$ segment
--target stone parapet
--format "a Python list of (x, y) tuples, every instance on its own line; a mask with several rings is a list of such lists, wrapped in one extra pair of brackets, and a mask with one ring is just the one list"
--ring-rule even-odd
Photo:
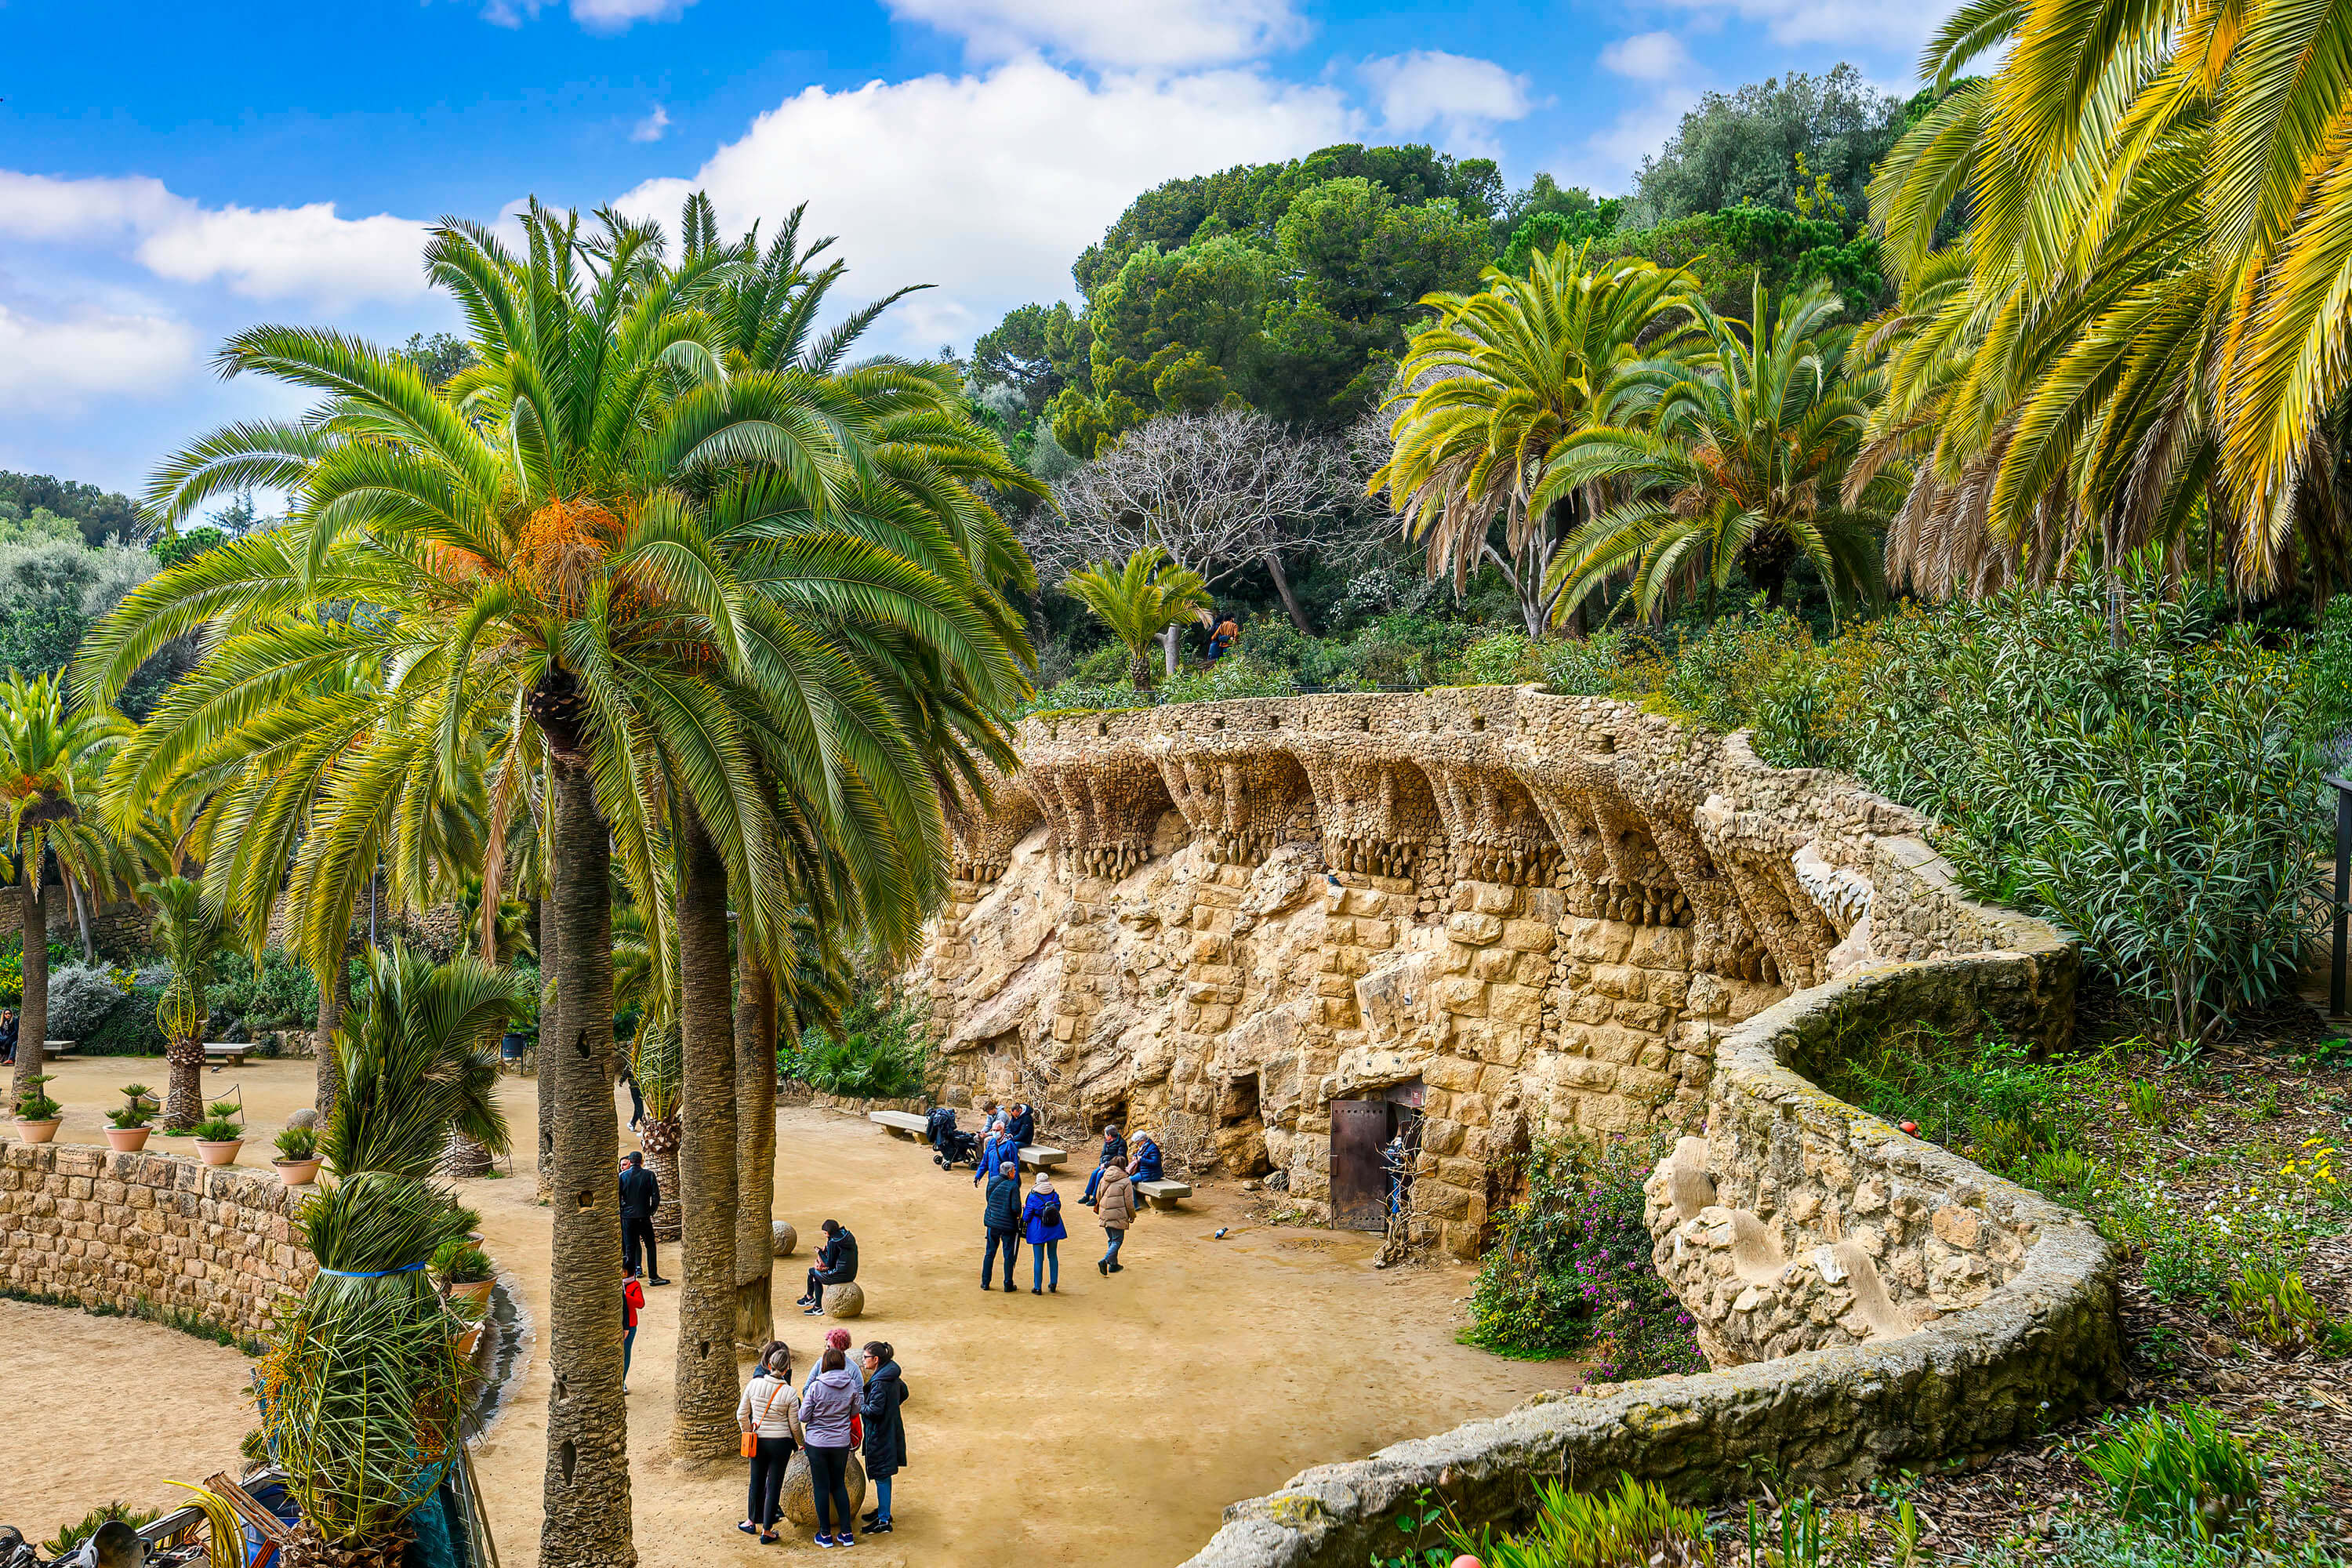
[(153, 1315), (230, 1331), (244, 1340), (262, 1336), (282, 1290), (304, 1284), (315, 1265), (295, 1235), (290, 1213), (300, 1197), (277, 1177), (161, 1153), (118, 1153), (80, 1145), (9, 1143), (0, 1149), (0, 1289)]

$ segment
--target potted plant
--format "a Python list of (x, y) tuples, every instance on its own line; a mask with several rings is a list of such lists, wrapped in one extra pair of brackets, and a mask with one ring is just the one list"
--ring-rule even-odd
[(193, 1131), (200, 1155), (206, 1165), (224, 1166), (235, 1164), (243, 1142), (243, 1129), (228, 1116), (215, 1114), (197, 1125)]
[(144, 1115), (151, 1115), (162, 1109), (162, 1101), (152, 1089), (140, 1082), (128, 1086), (123, 1086), (121, 1091), (131, 1104)]
[(61, 1119), (62, 1105), (44, 1093), (40, 1086), (53, 1079), (55, 1075), (35, 1074), (26, 1080), (27, 1087), (19, 1096), (13, 1114), (20, 1139), (28, 1143), (47, 1143), (53, 1139)]
[(496, 1272), (490, 1259), (478, 1245), (468, 1239), (454, 1238), (440, 1245), (434, 1255), (433, 1269), (443, 1284), (446, 1295), (454, 1300), (463, 1300), (478, 1305), (488, 1300)]
[(147, 1111), (133, 1097), (124, 1106), (108, 1113), (110, 1125), (106, 1133), (110, 1149), (118, 1152), (134, 1152), (142, 1150), (148, 1137)]
[(321, 1163), (315, 1129), (306, 1127), (289, 1127), (278, 1134), (274, 1142), (278, 1155), (273, 1163), (284, 1184), (289, 1187), (316, 1182)]

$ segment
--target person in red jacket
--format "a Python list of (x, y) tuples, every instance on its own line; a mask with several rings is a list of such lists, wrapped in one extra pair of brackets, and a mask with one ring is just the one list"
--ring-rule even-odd
[(625, 1278), (623, 1296), (624, 1342), (624, 1373), (623, 1392), (626, 1394), (626, 1381), (634, 1342), (637, 1331), (639, 1314), (646, 1304), (646, 1296), (636, 1270), (624, 1266)]

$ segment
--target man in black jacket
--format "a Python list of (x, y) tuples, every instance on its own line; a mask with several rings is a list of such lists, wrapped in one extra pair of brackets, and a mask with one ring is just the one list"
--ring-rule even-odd
[(857, 1274), (858, 1256), (856, 1237), (836, 1220), (827, 1219), (820, 1226), (827, 1239), (819, 1251), (816, 1267), (807, 1270), (806, 1289), (798, 1303), (806, 1309), (804, 1315), (820, 1315), (824, 1312), (823, 1299), (824, 1286), (854, 1281)]
[(653, 1216), (660, 1205), (661, 1195), (656, 1177), (644, 1166), (642, 1152), (632, 1151), (626, 1155), (618, 1179), (625, 1268), (634, 1272), (638, 1268), (640, 1246), (643, 1250), (644, 1270), (642, 1277), (647, 1286), (665, 1286), (670, 1282), (658, 1276)]
[(989, 1290), (993, 1262), (1000, 1248), (1004, 1258), (1004, 1290), (1009, 1293), (1017, 1292), (1014, 1271), (1021, 1237), (1020, 1225), (1023, 1202), (1017, 1163), (1003, 1159), (988, 1179), (984, 1215), (986, 1243), (982, 1280), (983, 1291)]
[(1007, 1130), (1016, 1147), (1025, 1148), (1035, 1142), (1035, 1115), (1033, 1108), (1024, 1103), (1015, 1107)]

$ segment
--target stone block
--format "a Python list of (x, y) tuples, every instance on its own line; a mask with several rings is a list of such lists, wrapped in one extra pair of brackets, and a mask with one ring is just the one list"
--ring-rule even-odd
[(1476, 1016), (1485, 1015), (1486, 1005), (1485, 984), (1473, 979), (1449, 978), (1438, 982), (1436, 988), (1437, 1005), (1445, 1012), (1463, 1016)]
[(1503, 934), (1504, 923), (1496, 915), (1473, 910), (1453, 914), (1447, 918), (1447, 932), (1452, 940), (1472, 946), (1487, 946), (1498, 941)]
[(1539, 921), (1521, 919), (1506, 922), (1500, 936), (1506, 945), (1520, 952), (1533, 953), (1549, 953), (1554, 945), (1555, 934), (1551, 927)]

